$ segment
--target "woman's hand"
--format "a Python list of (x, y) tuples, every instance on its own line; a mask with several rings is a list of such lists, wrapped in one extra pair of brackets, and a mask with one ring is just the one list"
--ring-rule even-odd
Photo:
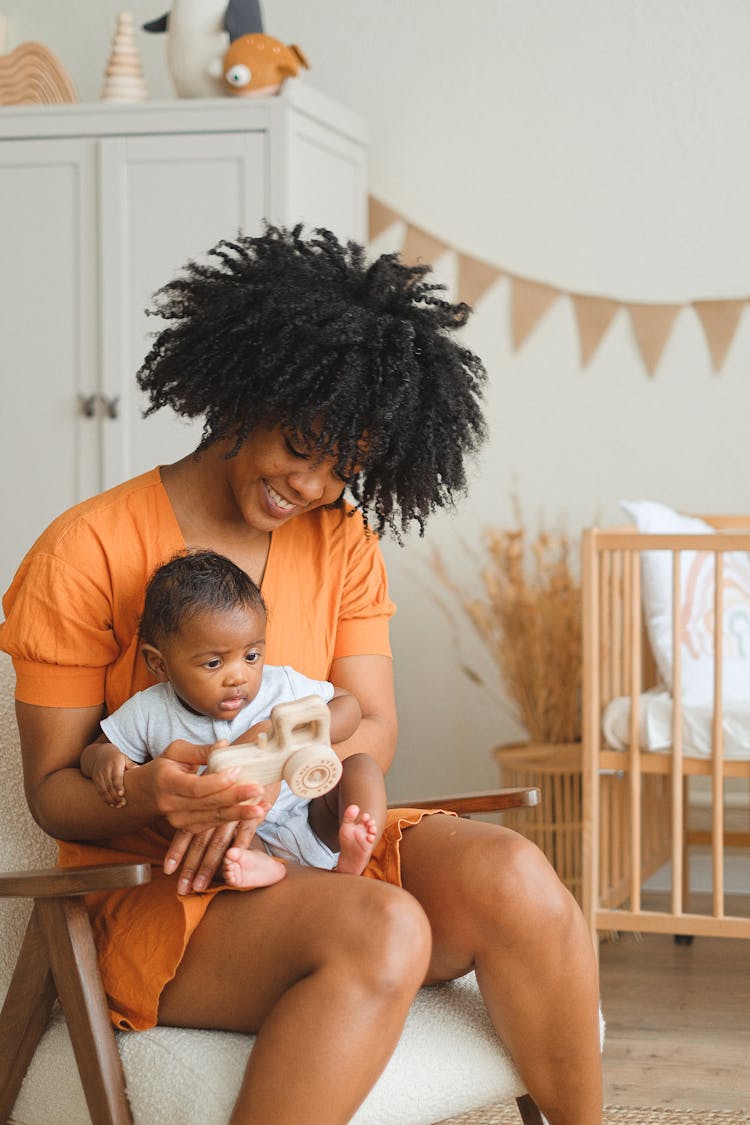
[(237, 783), (240, 767), (234, 767), (215, 773), (198, 774), (199, 767), (204, 766), (213, 746), (197, 746), (182, 740), (175, 740), (159, 757), (149, 764), (154, 805), (158, 814), (165, 818), (173, 829), (183, 829), (195, 835), (231, 821), (251, 820), (259, 815), (255, 806), (246, 802), (263, 796), (263, 787), (252, 783)]
[(182, 895), (205, 890), (214, 877), (222, 862), (227, 848), (234, 846), (249, 848), (258, 824), (264, 818), (260, 816), (253, 820), (230, 823), (196, 834), (181, 829), (175, 833), (164, 861), (164, 872), (169, 875), (181, 867), (178, 880), (178, 893)]
[[(165, 808), (164, 814), (171, 825), (177, 828), (164, 861), (164, 873), (171, 874), (181, 867), (178, 883), (178, 893), (183, 894), (204, 890), (212, 880), (229, 846), (249, 847), (258, 826), (273, 802), (264, 795), (264, 787), (256, 784), (234, 785), (239, 769), (234, 768), (215, 774), (203, 775), (198, 780), (224, 778), (224, 787), (211, 794), (208, 808), (214, 824), (207, 828), (195, 823), (182, 826), (177, 821), (182, 814), (169, 813)], [(209, 746), (197, 746), (178, 740), (170, 745), (159, 760), (167, 759), (180, 764), (181, 768), (194, 775), (213, 749), (229, 745), (223, 740)], [(218, 804), (228, 788), (244, 794), (239, 816), (227, 823), (216, 823), (226, 819), (225, 810)]]

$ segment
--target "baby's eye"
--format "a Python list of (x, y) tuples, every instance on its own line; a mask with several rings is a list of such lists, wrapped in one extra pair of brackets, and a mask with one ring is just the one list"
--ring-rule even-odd
[(261, 654), (257, 652), (253, 651), (246, 654), (245, 659), (249, 664), (253, 664), (257, 662), (261, 659)]
[(219, 658), (215, 658), (204, 663), (204, 667), (210, 670), (218, 669), (221, 665), (221, 661)]

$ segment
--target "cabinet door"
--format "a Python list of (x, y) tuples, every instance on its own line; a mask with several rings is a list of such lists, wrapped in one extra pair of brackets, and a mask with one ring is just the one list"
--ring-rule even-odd
[(300, 222), (316, 227), (325, 227), (331, 230), (343, 241), (352, 239), (363, 244), (367, 239), (367, 201), (365, 153), (364, 146), (333, 130), (325, 128), (319, 123), (300, 116), (292, 120), (288, 159), (282, 174), (274, 184), (273, 201), (284, 201), (284, 210), (281, 221), (288, 225)]
[(222, 238), (259, 233), (268, 210), (267, 143), (265, 131), (240, 133), (195, 134), (103, 139), (100, 143), (100, 183), (102, 380), (105, 403), (103, 430), (104, 485), (108, 487), (160, 464), (170, 463), (193, 449), (200, 438), (201, 422), (184, 422), (165, 409), (145, 420), (141, 416), (146, 403), (137, 386), (135, 375), (161, 322), (144, 314), (156, 290), (177, 275), (188, 259), (199, 258)]
[[(0, 473), (3, 483), (3, 533), (0, 539), (0, 586), (4, 592), (25, 552), (49, 521), (81, 498), (98, 490), (96, 391), (96, 257), (92, 216), (94, 209), (94, 146), (89, 140), (4, 141), (0, 146), (0, 369), (3, 395), (0, 416)], [(89, 401), (90, 417), (81, 411), (79, 395)]]

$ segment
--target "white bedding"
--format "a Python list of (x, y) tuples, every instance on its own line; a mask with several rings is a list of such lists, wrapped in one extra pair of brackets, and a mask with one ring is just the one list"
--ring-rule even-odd
[[(641, 748), (659, 752), (669, 751), (672, 739), (672, 697), (665, 688), (654, 688), (642, 694), (639, 700), (639, 740)], [(723, 757), (729, 760), (750, 760), (750, 700), (745, 703), (732, 702), (723, 709)], [(709, 705), (683, 706), (683, 746), (685, 757), (711, 758), (713, 708)], [(630, 697), (620, 697), (611, 701), (603, 711), (602, 730), (607, 744), (613, 749), (624, 750), (629, 747)]]

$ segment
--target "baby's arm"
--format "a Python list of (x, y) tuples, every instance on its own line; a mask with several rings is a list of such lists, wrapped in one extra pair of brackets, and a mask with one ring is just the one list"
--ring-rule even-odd
[(344, 742), (352, 736), (359, 726), (362, 715), (359, 703), (355, 696), (349, 692), (337, 687), (334, 691), (334, 695), (328, 704), (330, 715), (330, 737), (333, 744)]
[(87, 746), (81, 754), (80, 769), (84, 776), (91, 778), (98, 793), (107, 804), (115, 808), (123, 808), (126, 804), (125, 791), (123, 779), (125, 771), (134, 768), (137, 764), (115, 747), (102, 735), (99, 740)]

